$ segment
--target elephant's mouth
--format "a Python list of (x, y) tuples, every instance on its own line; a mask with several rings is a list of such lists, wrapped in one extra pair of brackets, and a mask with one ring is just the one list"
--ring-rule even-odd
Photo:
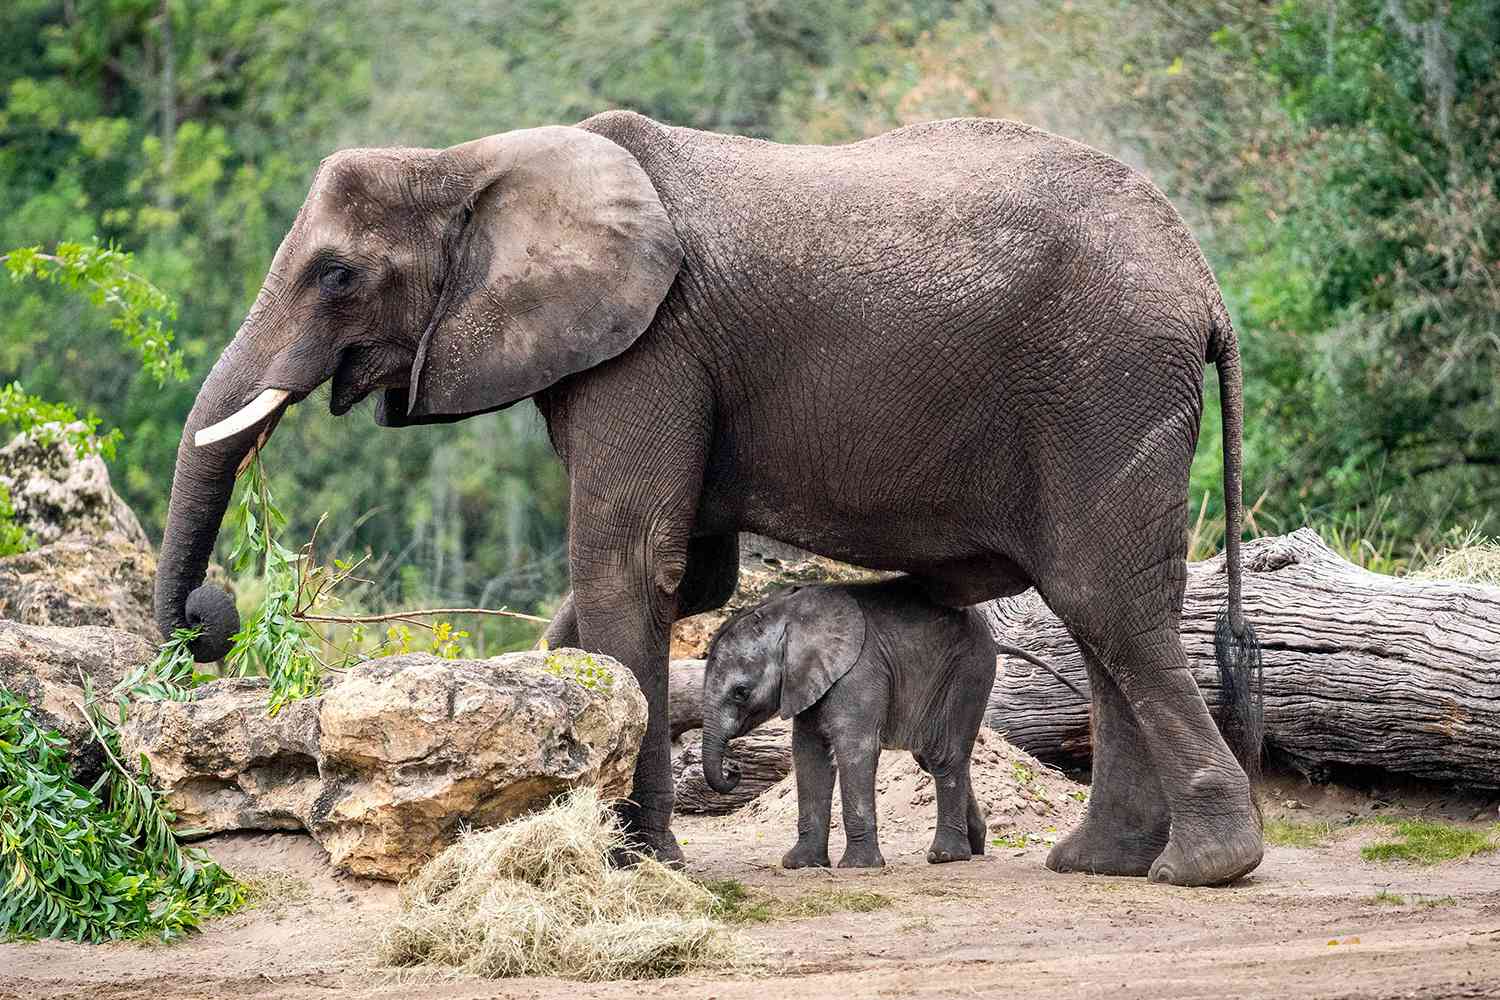
[(330, 402), (330, 413), (342, 416), (378, 388), (403, 387), (409, 376), (410, 359), (404, 361), (390, 357), (391, 353), (368, 345), (353, 345), (341, 350), (333, 375)]

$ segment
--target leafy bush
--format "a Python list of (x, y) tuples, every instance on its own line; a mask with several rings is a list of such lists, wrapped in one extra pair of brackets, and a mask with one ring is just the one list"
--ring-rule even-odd
[(207, 917), (231, 912), (244, 903), (244, 888), (200, 850), (180, 846), (169, 825), (174, 817), (147, 783), (149, 775), (144, 759), (139, 778), (122, 767), (116, 735), (92, 702), (87, 709), (109, 767), (94, 787), (82, 787), (69, 774), (66, 742), (54, 731), (43, 730), (26, 702), (0, 686), (0, 886), (0, 934), (8, 938), (61, 937), (84, 941), (145, 937), (169, 940), (195, 928)]
[(32, 548), (32, 542), (24, 529), (14, 521), (15, 513), (9, 489), (4, 483), (0, 483), (0, 556), (7, 556), (27, 551)]

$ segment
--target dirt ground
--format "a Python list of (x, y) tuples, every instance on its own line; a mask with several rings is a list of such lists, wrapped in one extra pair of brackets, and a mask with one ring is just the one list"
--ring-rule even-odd
[[(999, 849), (971, 863), (929, 867), (918, 845), (885, 851), (891, 866), (880, 872), (783, 872), (774, 866), (793, 834), (725, 819), (682, 817), (677, 826), (696, 875), (740, 881), (756, 896), (785, 904), (843, 905), (854, 893), (877, 910), (745, 924), (743, 933), (764, 955), (758, 967), (733, 974), (599, 985), (537, 979), (498, 981), (394, 974), (371, 966), (371, 943), (397, 900), (392, 886), (329, 875), (321, 851), (304, 836), (244, 835), (215, 838), (208, 847), (234, 870), (274, 873), (265, 902), (174, 946), (122, 944), (94, 947), (52, 942), (0, 945), (0, 999), (86, 997), (96, 1000), (256, 997), (568, 998), (812, 998), (1021, 996), (1074, 998), (1299, 997), (1341, 998), (1500, 997), (1500, 855), (1425, 868), (1365, 862), (1358, 849), (1382, 834), (1368, 826), (1350, 827), (1318, 848), (1272, 847), (1254, 875), (1229, 889), (1178, 889), (1122, 878), (1054, 875), (1044, 868), (1045, 844)], [(1394, 808), (1376, 799), (1334, 789), (1312, 789), (1289, 779), (1267, 787), (1268, 811), (1298, 818), (1345, 818)], [(1494, 803), (1405, 801), (1399, 810), (1494, 822)]]

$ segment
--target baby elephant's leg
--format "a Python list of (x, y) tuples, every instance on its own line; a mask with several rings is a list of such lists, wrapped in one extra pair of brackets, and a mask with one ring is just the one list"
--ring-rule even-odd
[(933, 765), (932, 771), (937, 801), (937, 824), (933, 842), (926, 858), (931, 863), (941, 863), (969, 860), (972, 855), (971, 811), (978, 813), (971, 791), (968, 754), (963, 754)]
[(842, 820), (846, 835), (846, 850), (839, 863), (840, 868), (883, 867), (885, 863), (878, 842), (875, 801), (875, 784), (880, 751), (878, 736), (870, 733), (861, 733), (851, 738), (835, 742), (842, 810)]
[(782, 866), (787, 869), (810, 867), (831, 867), (828, 850), (832, 790), (834, 779), (833, 763), (827, 739), (799, 716), (793, 723), (793, 750), (798, 806), (798, 841), (782, 858)]
[(975, 856), (981, 856), (985, 854), (988, 832), (984, 816), (979, 807), (971, 783), (968, 795), (968, 834), (971, 854)]

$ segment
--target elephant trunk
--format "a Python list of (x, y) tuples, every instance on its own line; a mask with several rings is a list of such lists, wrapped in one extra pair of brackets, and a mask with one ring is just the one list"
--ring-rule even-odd
[(293, 392), (270, 393), (264, 379), (269, 351), (252, 332), (249, 320), (222, 354), (200, 390), (184, 426), (176, 462), (157, 573), (154, 600), (155, 619), (165, 638), (179, 627), (198, 626), (204, 630), (191, 648), (199, 663), (220, 659), (229, 651), (231, 637), (240, 629), (233, 599), (221, 589), (202, 584), (222, 520), (229, 503), (238, 469), (262, 435), (270, 434)]
[(739, 784), (741, 775), (737, 767), (731, 762), (726, 763), (724, 757), (729, 737), (721, 726), (715, 725), (705, 728), (702, 741), (703, 757), (703, 771), (708, 784), (716, 793), (725, 794), (733, 791)]

